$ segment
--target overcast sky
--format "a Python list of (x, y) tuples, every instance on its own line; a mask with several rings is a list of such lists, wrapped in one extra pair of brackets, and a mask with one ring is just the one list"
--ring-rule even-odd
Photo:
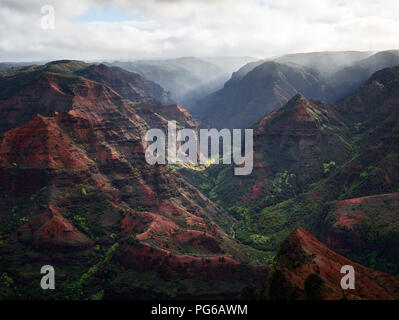
[[(262, 58), (288, 53), (333, 50), (372, 50), (399, 49), (399, 1), (394, 0), (228, 0), (26, 0), (0, 0), (0, 61), (67, 59), (126, 59), (159, 57), (244, 55)], [(51, 12), (44, 5), (51, 5), (54, 9), (54, 29), (42, 27), (51, 25)]]

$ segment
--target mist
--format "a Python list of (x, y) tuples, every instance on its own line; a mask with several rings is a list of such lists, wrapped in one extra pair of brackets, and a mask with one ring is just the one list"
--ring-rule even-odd
[(225, 83), (231, 76), (234, 71), (247, 63), (256, 59), (251, 57), (220, 57), (213, 57), (202, 58), (192, 57), (184, 57), (171, 59), (120, 61), (115, 61), (111, 63), (106, 63), (110, 66), (117, 66), (138, 74), (161, 85), (165, 89), (171, 93), (171, 98), (176, 102), (191, 110), (197, 100), (223, 87)]

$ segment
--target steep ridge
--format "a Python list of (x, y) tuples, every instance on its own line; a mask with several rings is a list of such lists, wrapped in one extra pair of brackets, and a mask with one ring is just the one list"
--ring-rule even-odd
[(351, 97), (336, 105), (336, 109), (350, 126), (350, 132), (357, 148), (351, 160), (330, 178), (321, 188), (328, 188), (328, 184), (333, 187), (329, 190), (330, 198), (339, 197), (341, 192), (333, 190), (334, 186), (341, 185), (344, 191), (343, 198), (351, 198), (369, 195), (396, 192), (398, 185), (395, 178), (398, 171), (396, 163), (399, 150), (397, 130), (399, 125), (399, 111), (397, 107), (399, 99), (399, 67), (384, 69), (376, 73)]
[[(323, 52), (297, 53), (284, 55), (275, 59), (275, 61), (282, 63), (289, 63), (298, 65), (316, 70), (326, 79), (336, 72), (357, 63), (362, 60), (366, 59), (373, 55), (373, 52), (364, 51), (325, 51)], [(384, 65), (377, 69), (377, 70), (384, 67)]]
[[(261, 226), (256, 229), (263, 235), (276, 239), (276, 231), (281, 230), (281, 236), (292, 228), (300, 226), (307, 227), (323, 241), (339, 252), (361, 263), (395, 275), (399, 272), (396, 250), (398, 237), (396, 216), (399, 211), (394, 196), (399, 187), (397, 177), (399, 173), (398, 160), (399, 151), (398, 130), (399, 125), (398, 94), (399, 66), (378, 71), (352, 96), (340, 103), (331, 106), (336, 114), (345, 122), (346, 136), (350, 136), (351, 154), (349, 161), (339, 162), (332, 157), (333, 162), (324, 162), (325, 176), (315, 181), (306, 192), (273, 206), (262, 209), (260, 214), (254, 214), (253, 223)], [(343, 211), (338, 209), (346, 200), (359, 206), (352, 205)], [(273, 239), (270, 244), (264, 246), (267, 248), (275, 248)]]
[[(209, 126), (236, 128), (248, 127), (264, 115), (282, 106), (297, 93), (301, 93), (308, 98), (319, 99), (329, 102), (337, 102), (352, 94), (375, 72), (383, 68), (392, 67), (399, 64), (399, 58), (398, 51), (392, 50), (375, 53), (367, 52), (323, 52), (295, 54), (248, 63), (233, 74), (230, 80), (226, 82), (223, 88), (199, 100), (191, 110), (195, 116)], [(227, 116), (230, 121), (224, 121)]]
[(47, 63), (43, 65), (31, 65), (20, 67), (15, 67), (4, 72), (0, 78), (0, 82), (2, 86), (0, 89), (0, 95), (1, 99), (9, 98), (13, 92), (17, 92), (36, 80), (44, 73), (54, 73), (68, 75), (82, 76), (88, 79), (102, 83), (112, 88), (122, 96), (136, 102), (154, 102), (154, 98), (158, 101), (164, 103), (171, 103), (168, 93), (159, 85), (146, 79), (140, 75), (117, 67), (108, 67), (103, 64), (96, 65), (74, 60), (59, 60)]
[[(254, 148), (256, 160), (263, 160), (262, 167), (265, 165), (277, 167), (271, 172), (277, 172), (284, 168), (289, 171), (297, 172), (302, 171), (306, 168), (318, 167), (318, 173), (312, 172), (311, 174), (316, 180), (322, 173), (323, 168), (320, 164), (320, 161), (324, 162), (330, 160), (343, 161), (348, 155), (350, 151), (349, 138), (346, 133), (347, 128), (342, 119), (337, 113), (331, 105), (320, 101), (307, 99), (300, 94), (297, 94), (282, 108), (270, 114), (254, 125), (254, 139), (258, 142)], [(272, 165), (269, 160), (273, 161), (276, 154), (279, 154), (279, 159)], [(289, 149), (289, 153), (284, 153), (285, 149)]]
[(43, 65), (31, 65), (18, 68), (14, 68), (1, 75), (0, 80), (1, 85), (0, 88), (0, 99), (4, 100), (8, 99), (21, 90), (38, 80), (43, 73), (61, 73), (66, 75), (70, 75), (79, 70), (87, 67), (90, 65), (82, 61), (60, 60)]
[[(243, 202), (263, 196), (271, 195), (269, 191), (282, 188), (281, 193), (287, 193), (284, 197), (297, 195), (306, 190), (308, 185), (321, 179), (326, 175), (324, 164), (334, 162), (334, 165), (342, 164), (350, 158), (351, 152), (350, 138), (347, 133), (347, 127), (331, 105), (320, 101), (307, 99), (298, 93), (282, 108), (269, 114), (254, 125), (254, 167), (251, 175), (244, 177), (233, 176), (229, 170), (224, 176), (224, 181), (214, 188), (213, 192), (220, 195), (219, 201), (224, 204), (230, 204)], [(284, 175), (284, 185), (277, 186), (276, 176), (282, 179)]]
[[(349, 98), (334, 104), (295, 95), (284, 107), (265, 116), (254, 125), (254, 171), (249, 177), (234, 177), (231, 166), (215, 166), (189, 173), (188, 177), (204, 194), (191, 185), (173, 168), (166, 166), (148, 166), (144, 159), (145, 147), (140, 139), (147, 129), (153, 127), (166, 129), (167, 120), (177, 120), (180, 126), (195, 128), (199, 125), (182, 106), (147, 102), (133, 102), (121, 96), (128, 82), (102, 84), (74, 74), (88, 67), (75, 63), (61, 67), (63, 71), (35, 74), (28, 68), (20, 78), (25, 85), (16, 93), (0, 102), (3, 121), (4, 130), (0, 138), (0, 256), (0, 272), (9, 275), (17, 282), (15, 296), (24, 291), (39, 298), (41, 294), (28, 288), (43, 262), (56, 265), (64, 282), (57, 297), (95, 298), (172, 297), (237, 297), (239, 291), (250, 283), (261, 283), (268, 271), (266, 266), (254, 267), (243, 263), (257, 259), (262, 263), (270, 263), (285, 237), (300, 226), (307, 228), (332, 249), (359, 263), (395, 275), (399, 274), (398, 247), (398, 189), (399, 67), (389, 68), (376, 72)], [(289, 299), (398, 299), (397, 282), (393, 277), (365, 268), (331, 251), (303, 229), (299, 229), (284, 242), (270, 277), (267, 297)], [(342, 292), (339, 284), (341, 264), (352, 264), (360, 273), (360, 286), (353, 292)], [(204, 195), (224, 207), (236, 220), (233, 233), (246, 247), (240, 245), (225, 233), (233, 226), (233, 218)]]
[(160, 102), (164, 104), (169, 104), (173, 103), (170, 97), (170, 93), (166, 92), (161, 86), (144, 78), (138, 74), (127, 71), (117, 67), (110, 68), (103, 64), (98, 65), (91, 65), (88, 67), (77, 72), (76, 74), (97, 82), (103, 83), (114, 90), (124, 98), (128, 99), (135, 102), (144, 102), (153, 103)]
[(201, 100), (192, 111), (194, 115), (211, 127), (220, 128), (243, 128), (247, 127), (264, 115), (274, 110), (283, 105), (299, 91), (306, 96), (316, 98), (321, 98), (325, 89), (324, 84), (317, 74), (311, 70), (307, 70), (300, 67), (286, 65), (269, 61), (261, 64), (245, 75), (242, 79), (228, 82), (224, 88)]
[[(165, 106), (159, 103), (145, 91), (137, 88), (146, 86), (147, 82), (142, 83), (132, 75), (121, 71), (115, 71), (107, 67), (80, 65), (79, 73), (88, 73), (95, 78), (98, 77), (102, 78), (101, 82), (111, 82), (119, 92), (115, 91), (111, 87), (62, 71), (78, 62), (64, 61), (61, 70), (60, 63), (56, 64), (60, 71), (53, 70), (53, 66), (50, 62), (47, 67), (56, 72), (38, 71), (26, 71), (16, 76), (20, 83), (30, 83), (26, 86), (21, 86), (21, 90), (0, 102), (0, 112), (2, 116), (0, 122), (0, 132), (22, 125), (39, 113), (45, 116), (51, 115), (55, 112), (66, 112), (73, 107), (89, 113), (94, 104), (97, 111), (101, 110), (105, 114), (110, 107), (124, 109), (129, 113), (127, 105), (134, 102), (138, 109), (145, 111), (149, 106), (155, 104), (159, 114), (170, 120), (170, 115), (177, 116), (183, 123), (188, 117), (189, 127), (193, 126), (195, 121), (183, 107), (175, 105)], [(93, 68), (98, 71), (96, 77), (93, 76)], [(124, 94), (130, 100), (124, 100), (120, 94)], [(134, 77), (135, 83), (129, 77)], [(97, 119), (98, 115), (91, 113)], [(124, 76), (130, 79), (125, 81)], [(11, 85), (7, 81), (5, 85)], [(75, 69), (73, 73), (78, 73)]]
[(1, 128), (16, 127), (0, 135), (0, 213), (1, 257), (0, 270), (16, 281), (15, 296), (27, 295), (43, 299), (43, 293), (30, 284), (38, 278), (31, 273), (45, 263), (56, 266), (61, 282), (56, 293), (49, 294), (48, 298), (89, 298), (96, 294), (107, 298), (124, 297), (176, 297), (176, 291), (171, 290), (171, 282), (180, 282), (179, 294), (195, 295), (237, 296), (242, 287), (253, 281), (259, 281), (267, 275), (267, 268), (242, 265), (248, 258), (241, 248), (221, 227), (227, 231), (233, 220), (219, 207), (208, 199), (169, 166), (149, 166), (144, 159), (145, 148), (142, 139), (147, 129), (154, 127), (166, 130), (167, 119), (176, 119), (179, 125), (196, 128), (197, 123), (184, 108), (176, 105), (168, 106), (146, 103), (135, 103), (123, 98), (108, 86), (77, 76), (53, 72), (42, 74), (33, 82), (11, 98), (1, 102), (1, 110), (12, 122), (3, 121)]
[[(164, 206), (163, 210), (177, 210), (174, 205), (169, 205), (159, 200), (179, 198), (180, 191), (183, 197), (179, 202), (183, 202), (200, 216), (206, 217), (208, 212), (215, 211), (215, 216), (224, 214), (211, 203), (207, 203), (207, 199), (181, 180), (175, 182), (180, 186), (175, 190), (169, 190), (166, 185), (168, 180), (180, 179), (164, 166), (155, 168), (146, 164), (143, 156), (144, 148), (139, 139), (128, 133), (128, 127), (117, 129), (117, 124), (110, 123), (108, 128), (99, 121), (77, 110), (73, 110), (68, 113), (59, 113), (54, 117), (44, 117), (39, 115), (23, 126), (6, 132), (1, 141), (2, 150), (1, 157), (3, 190), (11, 196), (21, 197), (39, 190), (25, 190), (30, 183), (22, 183), (20, 175), (14, 176), (12, 171), (21, 171), (35, 169), (42, 172), (42, 176), (51, 184), (64, 179), (69, 172), (63, 172), (62, 176), (58, 178), (58, 170), (63, 171), (72, 169), (71, 176), (83, 175), (77, 183), (82, 184), (91, 179), (97, 184), (115, 193), (118, 188), (130, 189), (125, 196), (128, 200), (138, 194), (132, 203), (133, 207), (153, 209)], [(191, 197), (195, 193), (202, 205), (207, 204), (201, 207), (197, 206)], [(190, 190), (190, 196), (184, 195), (180, 189)], [(192, 217), (184, 209), (179, 213)], [(131, 183), (136, 180), (137, 188), (132, 188)], [(69, 187), (74, 187), (72, 180)], [(148, 179), (147, 183), (142, 179)], [(117, 197), (114, 201), (118, 203)]]
[(399, 63), (399, 50), (390, 50), (379, 52), (367, 58), (361, 60), (332, 74), (329, 82), (333, 92), (334, 100), (341, 100), (354, 93), (360, 85), (366, 81), (373, 73), (384, 68), (397, 66)]
[[(398, 237), (396, 216), (398, 211), (396, 200), (384, 194), (397, 194), (399, 169), (398, 131), (399, 125), (398, 92), (399, 67), (384, 69), (375, 73), (351, 96), (339, 103), (331, 104), (296, 96), (284, 107), (267, 115), (254, 125), (254, 170), (249, 177), (234, 177), (230, 167), (210, 168), (202, 172), (181, 172), (213, 200), (218, 202), (239, 221), (235, 225), (236, 238), (246, 244), (263, 252), (265, 261), (270, 261), (284, 238), (299, 226), (305, 227), (338, 252), (346, 255), (355, 261), (394, 275), (399, 273), (399, 263), (395, 249)], [(336, 214), (336, 205), (347, 199), (359, 200), (363, 205), (356, 207), (351, 206), (343, 214), (343, 218)], [(370, 195), (370, 200), (360, 200)]]
[[(292, 233), (282, 244), (276, 259), (268, 281), (267, 296), (271, 299), (282, 300), (286, 299), (349, 300), (386, 300), (399, 299), (399, 281), (392, 276), (370, 269), (346, 259), (328, 248), (303, 228), (299, 228)], [(344, 265), (351, 265), (355, 271), (355, 289), (343, 290), (340, 285), (341, 279), (344, 275), (339, 272)]]
[(221, 69), (228, 74), (231, 74), (242, 67), (243, 66), (247, 64), (257, 60), (256, 58), (247, 56), (220, 56), (212, 57), (214, 56), (208, 57), (203, 57), (202, 59), (211, 63), (217, 66)]
[(352, 128), (353, 137), (358, 141), (359, 148), (352, 159), (325, 182), (315, 188), (314, 193), (324, 195), (327, 200), (336, 200), (326, 210), (325, 217), (320, 228), (321, 239), (330, 245), (339, 252), (345, 254), (362, 263), (393, 274), (399, 274), (399, 264), (395, 250), (398, 241), (397, 220), (398, 205), (395, 199), (399, 186), (397, 178), (399, 172), (398, 161), (399, 149), (398, 130), (399, 126), (398, 93), (399, 67), (383, 69), (374, 74), (359, 90), (356, 94), (339, 104), (340, 111), (347, 120), (356, 123)]

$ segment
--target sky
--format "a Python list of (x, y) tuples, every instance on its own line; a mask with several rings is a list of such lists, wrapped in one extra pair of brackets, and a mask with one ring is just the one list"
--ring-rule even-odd
[(99, 60), (162, 58), (189, 56), (248, 56), (264, 58), (290, 53), (302, 52), (347, 50), (372, 51), (399, 49), (399, 1), (393, 0), (209, 0), (0, 0), (0, 61), (37, 61), (63, 59)]

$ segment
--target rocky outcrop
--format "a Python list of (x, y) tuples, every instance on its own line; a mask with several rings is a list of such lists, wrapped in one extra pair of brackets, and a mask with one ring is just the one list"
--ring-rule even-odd
[[(399, 299), (399, 281), (392, 276), (365, 267), (347, 259), (328, 248), (303, 228), (299, 228), (288, 237), (283, 243), (277, 256), (268, 281), (268, 297), (271, 299), (291, 299), (364, 300), (386, 300)], [(347, 265), (352, 266), (355, 271), (355, 289), (348, 289), (344, 290), (341, 286), (341, 280), (344, 275), (340, 273), (342, 267)]]

